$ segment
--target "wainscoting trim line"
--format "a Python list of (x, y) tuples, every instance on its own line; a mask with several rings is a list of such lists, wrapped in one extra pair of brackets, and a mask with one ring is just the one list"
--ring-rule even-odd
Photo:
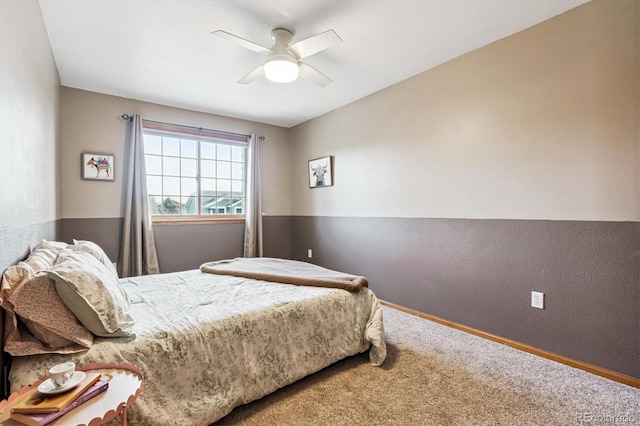
[(515, 341), (454, 322), (385, 301), (381, 300), (381, 305), (394, 309), (462, 331), (480, 337), (520, 350), (588, 372), (635, 388), (640, 388), (640, 379), (626, 375), (591, 364), (580, 361), (526, 344)]

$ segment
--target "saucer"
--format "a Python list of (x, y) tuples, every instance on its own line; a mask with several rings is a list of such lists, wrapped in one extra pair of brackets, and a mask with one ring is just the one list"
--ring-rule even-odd
[(85, 379), (86, 373), (82, 371), (75, 371), (72, 375), (68, 383), (61, 387), (56, 387), (50, 378), (41, 383), (38, 387), (38, 391), (43, 394), (53, 395), (65, 392), (73, 388)]

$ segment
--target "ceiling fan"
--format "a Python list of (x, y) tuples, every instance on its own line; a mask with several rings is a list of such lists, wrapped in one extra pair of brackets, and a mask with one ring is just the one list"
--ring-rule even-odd
[(240, 37), (221, 30), (214, 31), (211, 34), (236, 43), (243, 47), (259, 53), (268, 53), (264, 63), (239, 80), (239, 84), (248, 84), (263, 76), (272, 82), (285, 83), (293, 81), (300, 77), (323, 87), (327, 86), (332, 80), (314, 68), (300, 60), (329, 48), (342, 41), (335, 31), (329, 30), (290, 45), (293, 35), (291, 31), (281, 28), (277, 28), (271, 31), (271, 37), (274, 42), (272, 47), (268, 48)]

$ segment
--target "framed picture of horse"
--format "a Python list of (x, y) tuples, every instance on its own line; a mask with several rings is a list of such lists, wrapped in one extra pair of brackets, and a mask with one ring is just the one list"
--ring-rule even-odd
[(114, 156), (107, 154), (83, 153), (81, 154), (82, 166), (82, 171), (81, 178), (87, 180), (114, 181)]
[(328, 156), (309, 161), (309, 166), (308, 170), (309, 176), (309, 188), (333, 186), (333, 156)]

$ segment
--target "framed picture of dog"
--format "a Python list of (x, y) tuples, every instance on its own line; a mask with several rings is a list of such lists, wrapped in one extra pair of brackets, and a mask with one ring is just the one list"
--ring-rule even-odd
[(114, 155), (89, 153), (81, 153), (82, 169), (81, 178), (87, 180), (114, 181)]
[(308, 170), (309, 176), (309, 188), (333, 186), (333, 156), (328, 156), (309, 161), (309, 166)]

